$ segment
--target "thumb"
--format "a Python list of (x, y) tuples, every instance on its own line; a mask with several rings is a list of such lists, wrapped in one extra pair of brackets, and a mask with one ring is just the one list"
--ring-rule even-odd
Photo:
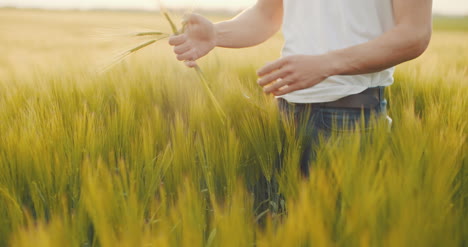
[(201, 22), (204, 18), (203, 16), (193, 13), (184, 17), (183, 22), (183, 24), (197, 24)]

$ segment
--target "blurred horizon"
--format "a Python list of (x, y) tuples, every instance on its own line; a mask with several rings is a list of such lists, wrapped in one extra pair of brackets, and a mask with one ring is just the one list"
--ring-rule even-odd
[[(141, 11), (154, 11), (159, 9), (158, 4), (158, 0), (114, 0), (110, 2), (107, 0), (67, 0), (63, 1), (49, 0), (3, 0), (0, 4), (0, 8), (4, 7), (11, 8), (41, 9), (56, 10), (118, 10)], [(161, 0), (166, 8), (172, 8), (194, 10), (211, 10), (235, 12), (246, 8), (255, 4), (256, 0), (240, 0), (228, 2), (213, 0), (175, 0), (165, 1)], [(433, 0), (433, 13), (438, 15), (468, 16), (468, 1), (462, 0)]]

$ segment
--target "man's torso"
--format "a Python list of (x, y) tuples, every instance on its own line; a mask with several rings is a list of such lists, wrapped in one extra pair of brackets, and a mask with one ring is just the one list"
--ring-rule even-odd
[[(324, 54), (330, 51), (341, 49), (364, 43), (376, 38), (393, 27), (394, 23), (392, 0), (283, 0), (284, 11), (283, 32), (286, 41), (282, 52), (282, 56), (297, 55), (317, 55)], [(334, 76), (313, 87), (291, 93), (282, 97), (290, 102), (299, 103), (307, 103), (328, 102), (336, 100), (349, 95), (359, 93), (370, 87), (392, 85), (394, 67), (380, 72), (370, 74), (351, 76)]]

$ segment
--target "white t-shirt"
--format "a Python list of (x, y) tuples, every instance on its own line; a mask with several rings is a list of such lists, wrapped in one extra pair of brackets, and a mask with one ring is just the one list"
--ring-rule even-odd
[[(282, 56), (297, 55), (317, 55), (367, 42), (383, 34), (394, 26), (392, 0), (283, 0), (284, 9), (283, 32), (285, 39), (285, 44), (282, 51)], [(328, 102), (336, 100), (349, 95), (359, 93), (370, 87), (391, 85), (394, 81), (393, 77), (394, 67), (377, 73), (350, 76), (333, 76), (312, 87), (282, 96), (286, 101), (297, 103), (307, 103)]]

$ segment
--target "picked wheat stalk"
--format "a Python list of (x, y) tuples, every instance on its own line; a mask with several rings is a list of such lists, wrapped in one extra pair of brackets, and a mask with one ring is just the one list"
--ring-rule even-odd
[(170, 36), (171, 35), (160, 32), (145, 32), (141, 33), (136, 33), (131, 35), (131, 36), (138, 37), (149, 36), (153, 36), (153, 39), (144, 42), (135, 47), (120, 53), (115, 57), (113, 58), (112, 62), (104, 66), (101, 70), (101, 72), (104, 72), (108, 70), (123, 60), (130, 55), (142, 49)]
[[(194, 68), (208, 95), (214, 106), (216, 111), (220, 117), (221, 121), (225, 123), (226, 116), (221, 106), (216, 98), (212, 92), (210, 88), (207, 80), (203, 72), (199, 66), (197, 65), (196, 64)], [(161, 10), (163, 14), (169, 23), (172, 29), (174, 35), (176, 35), (180, 34), (175, 24), (172, 20), (169, 14), (165, 9), (161, 7)], [(184, 22), (181, 32), (185, 31), (186, 24)]]

